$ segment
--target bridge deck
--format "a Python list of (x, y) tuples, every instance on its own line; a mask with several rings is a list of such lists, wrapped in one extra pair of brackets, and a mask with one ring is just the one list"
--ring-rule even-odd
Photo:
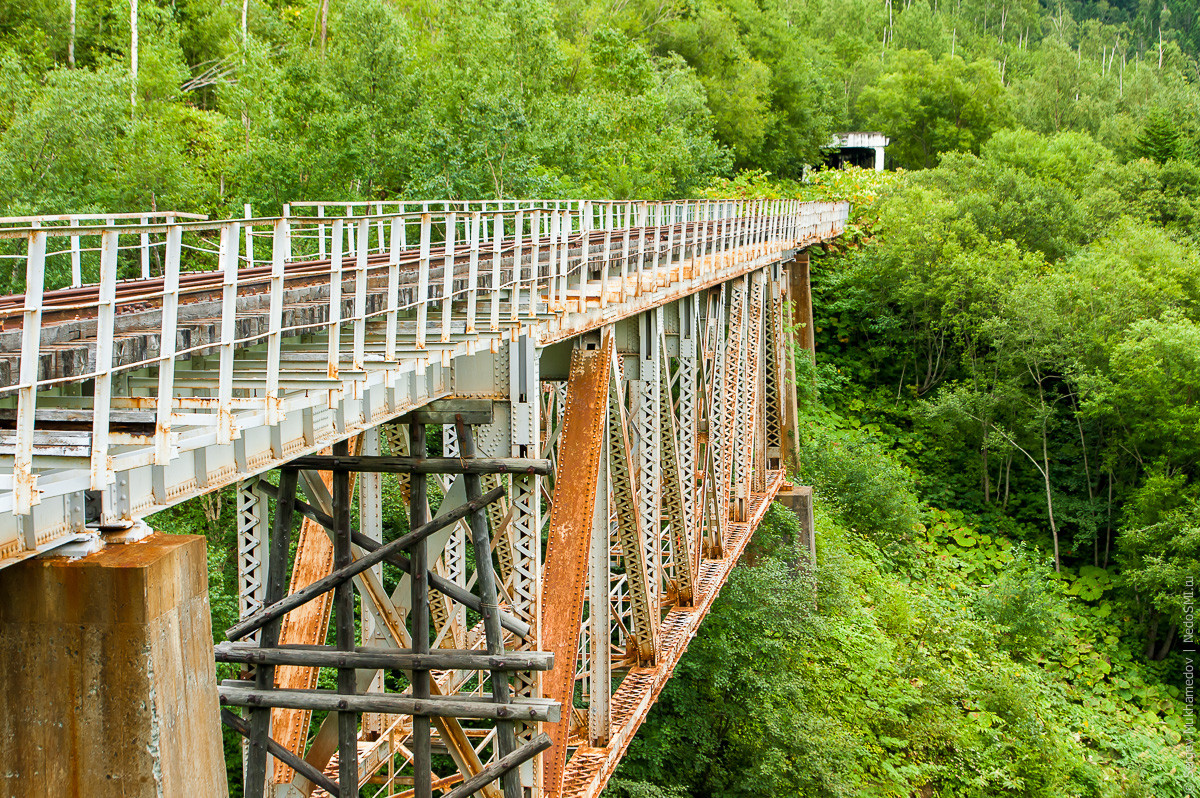
[[(88, 526), (111, 527), (262, 471), (447, 395), (497, 396), (491, 375), (476, 382), (451, 372), (456, 361), (525, 337), (540, 348), (695, 293), (841, 232), (844, 204), (711, 202), (651, 205), (581, 203), (576, 211), (463, 206), (463, 211), (338, 218), (286, 217), (240, 221), (12, 230), (0, 234), (27, 238), (27, 294), (0, 300), (0, 412), (0, 466), (11, 468), (11, 476), (0, 474), (0, 566), (88, 534)], [(98, 284), (43, 291), (55, 264), (78, 250), (95, 257)], [(140, 253), (144, 278), (121, 281)], [(161, 259), (161, 277), (145, 265)], [(100, 506), (85, 497), (85, 491), (99, 492)], [(98, 249), (77, 244), (99, 239)]]

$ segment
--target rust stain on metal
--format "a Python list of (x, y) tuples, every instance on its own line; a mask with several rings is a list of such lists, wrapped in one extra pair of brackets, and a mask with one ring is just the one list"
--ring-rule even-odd
[[(610, 364), (612, 360), (612, 335), (606, 332), (599, 349), (576, 349), (572, 355), (555, 484), (570, 495), (553, 503), (542, 585), (542, 647), (554, 654), (555, 668), (543, 677), (543, 696), (571, 707), (584, 597), (601, 447), (605, 426)], [(566, 710), (558, 723), (545, 725), (553, 745), (543, 757), (543, 788), (546, 795), (557, 795), (561, 789), (571, 714)]]

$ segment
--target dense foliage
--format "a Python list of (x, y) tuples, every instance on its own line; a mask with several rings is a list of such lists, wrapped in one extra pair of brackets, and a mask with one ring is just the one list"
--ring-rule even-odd
[(950, 150), (977, 152), (995, 131), (1016, 124), (1037, 132), (1085, 131), (1122, 158), (1143, 154), (1163, 162), (1193, 153), (1200, 131), (1194, 82), (1200, 26), (1191, 0), (1095, 2), (1059, 0), (1043, 10), (1036, 0), (905, 0), (636, 0), (610, 4), (592, 0), (302, 0), (290, 4), (269, 0), (144, 0), (137, 4), (137, 73), (132, 73), (132, 28), (128, 2), (6, 0), (0, 4), (0, 195), (6, 212), (168, 209), (240, 214), (245, 201), (264, 214), (289, 200), (424, 197), (481, 198), (573, 194), (655, 198), (686, 195), (739, 169), (764, 170), (781, 179), (798, 180), (837, 129), (879, 129), (891, 136), (890, 162), (905, 168), (930, 167)]

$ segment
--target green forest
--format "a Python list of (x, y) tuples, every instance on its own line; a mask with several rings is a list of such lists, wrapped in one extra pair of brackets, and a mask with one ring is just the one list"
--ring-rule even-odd
[[(88, 0), (0, 0), (0, 197), (6, 214), (152, 210), (273, 214), (292, 199), (767, 196), (850, 199), (854, 216), (845, 238), (812, 258), (817, 364), (796, 352), (802, 406), (799, 480), (817, 493), (817, 563), (798, 553), (794, 519), (774, 508), (608, 787), (613, 798), (708, 796), (1199, 796), (1191, 694), (1191, 599), (1200, 566), (1200, 14), (1194, 0), (306, 0), (144, 0), (136, 5)], [(234, 501), (218, 494), (152, 518), (157, 529), (207, 534), (216, 630), (235, 617)], [(878, 130), (891, 137), (885, 173), (813, 171), (833, 131)], [(402, 509), (391, 497), (385, 511), (402, 527)]]

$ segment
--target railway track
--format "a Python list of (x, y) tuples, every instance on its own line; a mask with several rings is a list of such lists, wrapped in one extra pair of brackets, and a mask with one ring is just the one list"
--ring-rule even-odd
[[(622, 257), (621, 253), (610, 250), (623, 247), (628, 232), (630, 249), (623, 257), (649, 259), (662, 256), (670, 242), (709, 246), (721, 236), (718, 222), (709, 221), (651, 227), (620, 228), (590, 235), (588, 261), (599, 263), (604, 254), (604, 238), (609, 238), (610, 260)], [(94, 318), (100, 305), (98, 284), (45, 291), (42, 297), (42, 325)], [(159, 276), (119, 281), (116, 285), (115, 312), (122, 315), (161, 307), (165, 289), (165, 278)], [(225, 275), (217, 270), (181, 272), (179, 279), (179, 303), (184, 304), (217, 300), (221, 296)], [(284, 268), (286, 289), (328, 284), (332, 267), (331, 258), (311, 258), (288, 262)], [(237, 268), (238, 296), (248, 296), (269, 291), (272, 277), (272, 265), (252, 265)], [(19, 330), (25, 303), (24, 293), (0, 297), (0, 331)], [(402, 276), (413, 278), (423, 258), (418, 249), (410, 248), (400, 252), (398, 262)], [(369, 280), (378, 277), (391, 263), (387, 252), (370, 252), (366, 259)], [(431, 265), (431, 276), (440, 276), (446, 260), (445, 244), (432, 245), (426, 258)], [(515, 238), (507, 237), (498, 252), (508, 271), (512, 268), (518, 245)], [(465, 279), (470, 255), (457, 246), (453, 260), (455, 279)], [(582, 252), (584, 234), (576, 233), (567, 237), (568, 258), (577, 260)], [(521, 243), (523, 268), (534, 266), (533, 244), (527, 239)], [(358, 261), (353, 255), (343, 255), (342, 262), (344, 279), (351, 280)], [(543, 240), (536, 267), (548, 266), (552, 256), (548, 240)], [(496, 250), (479, 251), (479, 260), (494, 257)], [(413, 288), (417, 283), (410, 278), (400, 288)]]

